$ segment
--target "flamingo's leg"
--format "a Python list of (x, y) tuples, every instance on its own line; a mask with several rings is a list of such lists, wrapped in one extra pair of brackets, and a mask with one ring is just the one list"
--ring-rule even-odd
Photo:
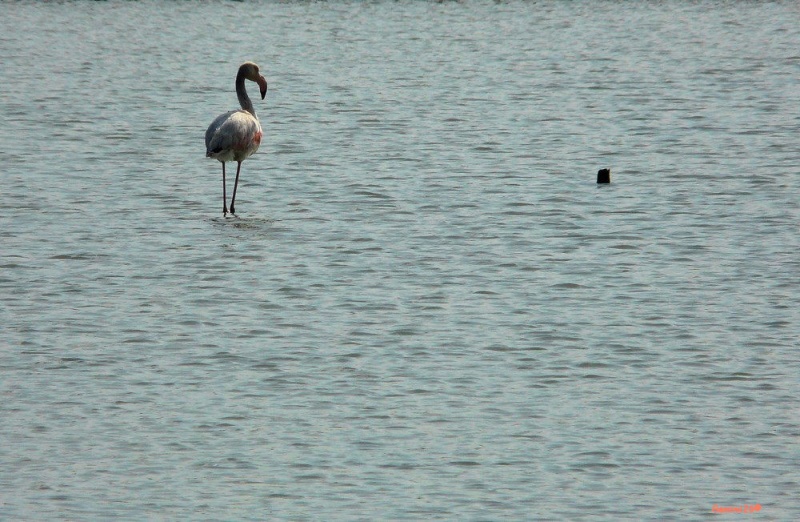
[(231, 214), (235, 213), (234, 206), (235, 198), (238, 185), (240, 170), (242, 162), (238, 160), (237, 165), (237, 169), (234, 188), (230, 209)]
[(225, 216), (228, 212), (226, 194), (226, 183), (225, 162), (222, 162), (222, 170), (223, 192), (223, 216)]

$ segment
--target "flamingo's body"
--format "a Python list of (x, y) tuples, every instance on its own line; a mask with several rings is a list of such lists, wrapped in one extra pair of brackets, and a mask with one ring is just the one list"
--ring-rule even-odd
[(240, 66), (236, 79), (236, 92), (242, 109), (228, 112), (217, 117), (208, 128), (205, 135), (206, 150), (206, 156), (217, 159), (222, 163), (223, 179), (223, 215), (228, 214), (225, 177), (225, 161), (237, 161), (237, 170), (233, 194), (231, 199), (230, 212), (235, 213), (234, 206), (240, 171), (242, 162), (258, 150), (263, 135), (261, 126), (252, 103), (246, 91), (244, 83), (246, 79), (258, 83), (263, 100), (267, 90), (267, 83), (264, 77), (260, 75), (258, 66), (251, 62), (246, 62)]

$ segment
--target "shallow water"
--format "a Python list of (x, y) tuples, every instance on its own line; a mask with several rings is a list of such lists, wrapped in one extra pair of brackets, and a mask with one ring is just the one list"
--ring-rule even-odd
[[(795, 3), (667, 2), (434, 3), (401, 1), (365, 3), (5, 3), (2, 21), (2, 94), (0, 307), (0, 519), (289, 519), (296, 520), (703, 519), (718, 506), (761, 505), (766, 519), (793, 519), (800, 510), (798, 496), (798, 226), (800, 210), (798, 9)], [(217, 114), (236, 107), (232, 77), (245, 59), (258, 62), (270, 85), (266, 100), (255, 103), (266, 134), (261, 150), (243, 164), (235, 216), (221, 216), (220, 164), (204, 158), (204, 129)], [(612, 167), (611, 185), (594, 184), (600, 167)]]

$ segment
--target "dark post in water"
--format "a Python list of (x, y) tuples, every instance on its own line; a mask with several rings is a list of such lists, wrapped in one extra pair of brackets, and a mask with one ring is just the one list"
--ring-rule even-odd
[(598, 184), (603, 183), (610, 183), (610, 169), (601, 169), (598, 171), (597, 178), (597, 182)]

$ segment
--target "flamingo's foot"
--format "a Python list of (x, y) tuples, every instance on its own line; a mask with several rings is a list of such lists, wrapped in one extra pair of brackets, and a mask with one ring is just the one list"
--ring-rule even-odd
[(235, 214), (235, 210), (233, 204), (230, 208), (230, 212), (231, 214)]

